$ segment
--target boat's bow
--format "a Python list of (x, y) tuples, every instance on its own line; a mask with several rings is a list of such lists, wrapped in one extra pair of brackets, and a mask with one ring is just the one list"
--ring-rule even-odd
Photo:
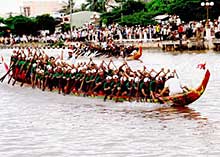
[(157, 98), (159, 99), (161, 103), (165, 103), (170, 104), (177, 106), (184, 106), (188, 105), (193, 102), (197, 100), (204, 92), (208, 83), (210, 76), (210, 71), (207, 69), (205, 73), (205, 75), (202, 82), (199, 87), (196, 88), (184, 93), (171, 96), (161, 97)]
[(142, 56), (142, 52), (143, 50), (142, 45), (140, 45), (137, 52), (136, 52), (132, 55), (128, 57), (127, 56), (127, 60), (137, 60)]

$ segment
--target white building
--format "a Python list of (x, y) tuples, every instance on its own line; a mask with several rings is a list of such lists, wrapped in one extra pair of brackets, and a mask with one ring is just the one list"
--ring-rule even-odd
[(45, 14), (55, 14), (53, 13), (57, 12), (62, 9), (65, 4), (64, 2), (57, 0), (47, 0), (41, 1), (31, 0), (27, 0), (23, 2), (22, 11), (23, 9), (23, 15), (26, 16), (31, 16), (31, 17), (40, 15)]
[[(95, 22), (99, 21), (100, 17), (100, 13), (96, 12), (86, 11), (80, 11), (82, 12), (78, 12), (72, 13), (72, 26), (78, 27), (82, 27), (85, 23), (97, 23)], [(70, 23), (70, 15), (67, 15), (63, 17), (63, 22), (66, 23)]]

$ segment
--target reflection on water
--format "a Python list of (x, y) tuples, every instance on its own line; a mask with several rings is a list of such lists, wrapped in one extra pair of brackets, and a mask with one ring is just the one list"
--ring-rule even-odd
[[(220, 113), (219, 104), (220, 102), (218, 89), (220, 89), (220, 83), (219, 79), (220, 73), (220, 59), (218, 55), (213, 53), (207, 54), (179, 54), (174, 56), (166, 53), (155, 53), (157, 50), (146, 50), (149, 52), (144, 54), (142, 59), (149, 68), (153, 67), (157, 68), (166, 67), (176, 68), (182, 80), (190, 83), (197, 75), (192, 72), (195, 66), (202, 61), (206, 60), (211, 72), (211, 78), (207, 88), (204, 94), (199, 100), (187, 107), (171, 107), (158, 104), (151, 104), (131, 102), (117, 103), (110, 101), (105, 102), (100, 99), (95, 99), (82, 97), (66, 96), (60, 95), (56, 93), (46, 92), (28, 87), (20, 87), (20, 83), (13, 86), (7, 84), (7, 81), (0, 85), (0, 156), (11, 157), (23, 156), (22, 157), (39, 156), (48, 157), (55, 156), (59, 157), (76, 156), (106, 156), (110, 157), (115, 156), (122, 157), (168, 156), (219, 156), (220, 130)], [(144, 64), (137, 62), (129, 62), (129, 64), (141, 68)], [(3, 53), (7, 61), (9, 56), (6, 50), (0, 50)], [(5, 73), (3, 68), (0, 68), (0, 76)], [(122, 60), (118, 59), (119, 60), (115, 61), (117, 65)]]
[(128, 109), (127, 108), (125, 109), (121, 108), (116, 110), (115, 108), (111, 109), (105, 107), (107, 106), (104, 105), (96, 105), (96, 107), (102, 107), (102, 109), (100, 109), (100, 112), (104, 114), (111, 111), (115, 112), (119, 112), (121, 113), (135, 115), (144, 118), (157, 118), (157, 119), (162, 121), (171, 120), (179, 118), (183, 118), (189, 120), (193, 120), (201, 122), (205, 122), (209, 119), (208, 118), (201, 115), (202, 114), (198, 112), (191, 108), (187, 106), (183, 107), (173, 107), (167, 106), (169, 107), (160, 106), (162, 107), (157, 107), (154, 109), (150, 109), (146, 108), (142, 109), (141, 110), (136, 108)]
[(167, 108), (160, 108), (153, 111), (153, 113), (158, 112), (158, 113), (162, 118), (159, 119), (164, 120), (174, 119), (179, 117), (184, 118), (190, 120), (200, 120), (205, 121), (208, 119), (204, 117), (202, 117), (200, 113), (195, 111), (195, 110), (188, 107), (171, 107)]

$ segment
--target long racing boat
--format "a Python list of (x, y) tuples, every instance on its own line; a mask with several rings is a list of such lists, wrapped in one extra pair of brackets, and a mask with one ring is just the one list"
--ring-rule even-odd
[[(161, 96), (154, 99), (147, 99), (143, 101), (146, 103), (154, 103), (167, 104), (177, 106), (185, 106), (190, 104), (194, 102), (201, 97), (205, 90), (209, 81), (210, 75), (210, 71), (207, 69), (206, 68), (205, 74), (201, 83), (198, 87), (194, 89), (190, 89), (189, 91), (183, 93), (170, 96)], [(26, 78), (26, 74), (24, 72), (20, 73), (19, 70), (20, 69), (15, 68), (13, 71), (12, 77), (13, 76), (17, 76), (12, 78), (18, 82), (21, 82), (23, 85), (24, 81), (26, 84), (31, 85), (31, 78)], [(135, 96), (130, 97), (130, 98), (127, 96), (117, 96), (119, 97), (113, 96), (115, 97), (108, 98), (106, 99), (116, 100), (121, 102), (126, 101), (134, 101), (136, 100)], [(94, 98), (94, 97), (103, 99), (105, 96), (105, 94), (101, 92), (97, 92), (99, 93), (91, 93), (91, 95), (89, 95), (89, 97)], [(76, 96), (85, 96), (83, 92), (76, 92), (74, 88), (71, 89), (73, 90), (69, 93)], [(54, 89), (57, 90), (59, 89)]]
[[(115, 74), (110, 67), (110, 63), (114, 64), (112, 59), (106, 67), (104, 67), (104, 61), (100, 64), (99, 68), (90, 58), (90, 62), (77, 68), (63, 62), (63, 67), (56, 64), (54, 59), (47, 60), (48, 57), (44, 53), (45, 59), (40, 55), (36, 57), (36, 51), (32, 56), (26, 57), (22, 53), (12, 55), (10, 65), (10, 69), (8, 65), (7, 67), (2, 56), (2, 62), (5, 63), (5, 68), (7, 72), (0, 80), (2, 83), (8, 74), (9, 76), (8, 85), (12, 79), (13, 81), (12, 85), (19, 81), (21, 87), (25, 84), (33, 87), (37, 86), (43, 90), (58, 91), (58, 93), (69, 94), (79, 96), (84, 96), (100, 98), (107, 100), (115, 100), (116, 102), (131, 101), (137, 101), (145, 103), (156, 103), (173, 105), (178, 106), (185, 106), (191, 104), (201, 97), (205, 90), (209, 81), (210, 75), (210, 71), (204, 67), (207, 64), (200, 64), (196, 66), (205, 72), (203, 79), (199, 86), (196, 88), (187, 90), (182, 93), (168, 96), (161, 96), (162, 92), (161, 91), (164, 87), (158, 89), (155, 87), (161, 87), (161, 83), (164, 85), (166, 80), (166, 76), (170, 71), (164, 74), (162, 82), (156, 83), (156, 79), (163, 70), (162, 70), (153, 77), (150, 73), (142, 73), (139, 71), (142, 77), (138, 77), (136, 70), (136, 77), (131, 74), (128, 67), (123, 71), (121, 67), (128, 66), (125, 62), (118, 69), (115, 65)], [(154, 82), (155, 94), (151, 95), (153, 93), (152, 86), (153, 81)], [(139, 52), (143, 51), (140, 45)], [(125, 79), (125, 73), (127, 76)], [(144, 88), (145, 92), (142, 92)]]

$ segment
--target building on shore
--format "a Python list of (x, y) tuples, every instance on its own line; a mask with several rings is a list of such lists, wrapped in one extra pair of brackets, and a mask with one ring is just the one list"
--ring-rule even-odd
[[(91, 23), (95, 25), (99, 25), (98, 24), (100, 17), (100, 13), (96, 12), (88, 11), (82, 11), (78, 12), (72, 13), (72, 26), (78, 27), (82, 27), (83, 25), (87, 23), (87, 24)], [(65, 23), (69, 23), (71, 22), (70, 17), (70, 15), (65, 15), (67, 16), (63, 16), (63, 22)]]
[(23, 6), (21, 6), (21, 13), (25, 16), (32, 17), (44, 14), (49, 14), (51, 15), (58, 11), (62, 9), (65, 4), (65, 3), (58, 0), (46, 0), (42, 1), (30, 0), (25, 0), (27, 1), (23, 1)]

